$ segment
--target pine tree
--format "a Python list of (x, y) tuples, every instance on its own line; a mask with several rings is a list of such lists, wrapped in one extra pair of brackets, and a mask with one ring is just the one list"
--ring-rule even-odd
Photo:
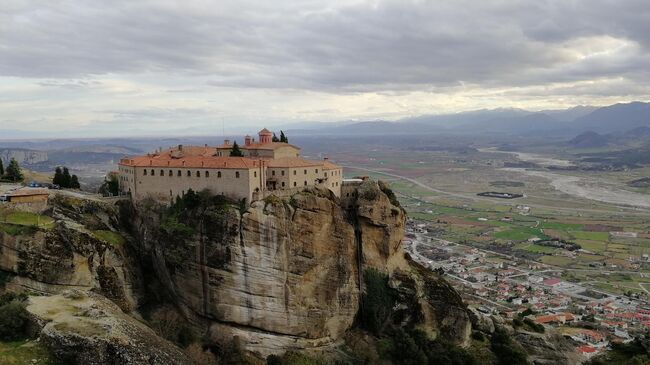
[(273, 133), (272, 142), (278, 142), (281, 140), (275, 135), (277, 134)]
[(70, 184), (70, 188), (76, 189), (80, 189), (80, 183), (79, 183), (77, 175), (72, 174), (74, 175), (71, 176)]
[(70, 188), (71, 186), (71, 176), (68, 168), (64, 166), (63, 169), (62, 179), (62, 183), (60, 185), (61, 187), (66, 188)]
[(52, 182), (53, 184), (58, 185), (61, 187), (63, 183), (63, 175), (62, 170), (60, 166), (57, 166), (55, 170), (54, 176)]
[(239, 146), (236, 141), (235, 141), (231, 150), (230, 155), (232, 157), (243, 157), (243, 154), (239, 147)]
[(16, 182), (22, 181), (24, 178), (20, 167), (17, 161), (13, 158), (12, 157), (9, 164), (6, 169), (5, 173), (5, 177), (9, 180)]
[(288, 139), (284, 133), (285, 132), (281, 131), (280, 140), (280, 142), (287, 143), (288, 143)]
[(4, 168), (2, 159), (0, 157), (0, 179), (4, 174)]

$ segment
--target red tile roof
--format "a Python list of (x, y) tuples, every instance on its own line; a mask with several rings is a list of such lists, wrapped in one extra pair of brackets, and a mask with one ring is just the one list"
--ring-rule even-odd
[(193, 168), (250, 169), (259, 167), (259, 161), (243, 157), (226, 157), (204, 156), (190, 156), (179, 158), (173, 158), (166, 156), (149, 156), (148, 155), (122, 159), (119, 164), (124, 166), (143, 167), (151, 167), (158, 168), (162, 167), (179, 168)]
[(594, 353), (597, 351), (594, 347), (586, 345), (582, 345), (577, 348), (577, 351), (584, 354), (585, 353)]
[(561, 279), (555, 278), (550, 278), (543, 281), (544, 286), (545, 285), (552, 286), (559, 284), (561, 281)]

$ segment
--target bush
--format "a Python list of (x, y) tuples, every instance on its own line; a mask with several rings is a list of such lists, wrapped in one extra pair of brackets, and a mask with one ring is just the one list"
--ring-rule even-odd
[(266, 361), (267, 365), (325, 365), (329, 363), (325, 360), (313, 357), (293, 351), (287, 351), (284, 355), (280, 356), (276, 355), (271, 355), (267, 357)]
[(188, 345), (196, 340), (195, 336), (187, 322), (176, 310), (169, 306), (165, 306), (154, 310), (149, 321), (151, 327), (162, 337), (183, 347)]
[(0, 340), (11, 341), (22, 339), (26, 337), (26, 331), (29, 321), (29, 317), (24, 303), (18, 300), (12, 300), (12, 301), (1, 306), (0, 307)]
[(497, 365), (528, 365), (527, 356), (519, 347), (514, 344), (509, 336), (504, 330), (499, 328), (493, 333), (491, 340), (491, 349), (497, 358)]
[(388, 286), (388, 276), (375, 269), (367, 269), (364, 274), (365, 291), (362, 296), (360, 316), (360, 326), (376, 335), (380, 334), (389, 319), (396, 300), (396, 294), (394, 290)]
[(214, 355), (208, 350), (204, 350), (202, 345), (198, 343), (193, 343), (186, 348), (185, 351), (186, 354), (193, 364), (198, 365), (219, 365)]
[(534, 331), (540, 333), (544, 333), (545, 331), (545, 327), (541, 324), (539, 324), (535, 322), (529, 318), (525, 318), (522, 322)]

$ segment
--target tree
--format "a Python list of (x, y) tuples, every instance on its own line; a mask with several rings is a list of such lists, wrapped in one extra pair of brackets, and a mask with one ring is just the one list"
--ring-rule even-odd
[(55, 173), (52, 182), (54, 184), (61, 186), (63, 185), (63, 174), (62, 170), (60, 166), (57, 166), (55, 170)]
[(5, 177), (9, 180), (16, 182), (22, 181), (24, 178), (20, 167), (18, 163), (15, 159), (16, 158), (12, 158), (9, 164), (6, 169), (5, 173)]
[(277, 134), (273, 133), (272, 142), (280, 142), (280, 139), (275, 135)]
[(77, 175), (72, 175), (71, 178), (70, 182), (70, 186), (68, 187), (75, 189), (80, 189), (80, 183), (79, 183)]
[(0, 176), (1, 178), (4, 174), (4, 168), (2, 159), (0, 157)]
[(110, 176), (103, 183), (100, 187), (98, 192), (104, 196), (117, 196), (119, 193), (119, 185), (118, 178), (114, 174), (110, 174)]
[(239, 147), (239, 146), (236, 141), (235, 141), (231, 150), (230, 155), (232, 157), (243, 157), (243, 154)]
[(71, 182), (72, 178), (71, 176), (68, 168), (64, 166), (63, 169), (63, 174), (61, 187), (68, 188), (72, 187), (71, 186)]
[(288, 139), (282, 130), (281, 129), (280, 142), (287, 143), (288, 143)]

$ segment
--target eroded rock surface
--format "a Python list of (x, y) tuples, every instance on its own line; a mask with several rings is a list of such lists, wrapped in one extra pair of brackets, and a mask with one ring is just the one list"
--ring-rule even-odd
[(68, 290), (59, 295), (31, 297), (27, 309), (41, 327), (40, 338), (54, 354), (59, 359), (67, 364), (102, 365), (108, 364), (123, 365), (190, 365), (191, 363), (182, 351), (167, 341), (159, 337), (148, 327), (122, 312), (120, 308), (111, 301), (98, 294), (76, 290)]

